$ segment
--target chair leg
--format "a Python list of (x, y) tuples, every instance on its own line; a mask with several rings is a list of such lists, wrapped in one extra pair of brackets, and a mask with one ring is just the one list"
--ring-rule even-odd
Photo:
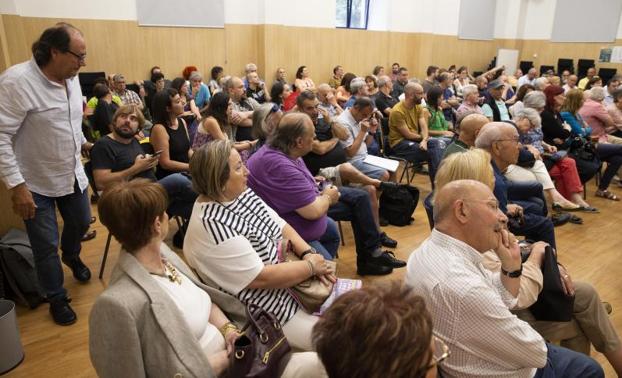
[(112, 235), (109, 231), (102, 260), (100, 267), (99, 275), (99, 279), (102, 279), (105, 267), (108, 254), (111, 241), (112, 237)]
[(343, 237), (342, 225), (340, 221), (336, 222), (338, 223), (339, 232), (341, 241), (341, 245), (344, 246), (345, 246), (345, 241)]

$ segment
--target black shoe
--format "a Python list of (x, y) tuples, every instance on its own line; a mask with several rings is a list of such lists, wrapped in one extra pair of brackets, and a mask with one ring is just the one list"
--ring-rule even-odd
[(361, 276), (368, 275), (386, 275), (392, 273), (393, 269), (387, 266), (377, 264), (376, 262), (370, 261), (363, 262), (357, 262), (357, 274)]
[(399, 243), (395, 240), (391, 238), (384, 232), (381, 235), (381, 242), (382, 246), (389, 248), (396, 248), (398, 244)]
[(390, 181), (381, 181), (378, 189), (381, 191), (385, 190), (386, 189), (394, 189), (398, 187), (399, 186), (397, 183)]
[(396, 258), (394, 253), (389, 251), (383, 251), (381, 255), (377, 257), (372, 257), (368, 259), (375, 264), (381, 265), (393, 268), (400, 268), (406, 266), (406, 262), (403, 261)]
[(90, 220), (90, 224), (91, 224), (95, 223), (96, 219), (96, 217), (92, 216)]
[(62, 262), (69, 267), (72, 271), (73, 275), (75, 279), (81, 282), (85, 282), (89, 281), (91, 277), (91, 273), (88, 267), (83, 263), (79, 257), (73, 258), (75, 259), (69, 260), (62, 257)]
[(555, 227), (563, 225), (569, 222), (571, 218), (571, 215), (567, 213), (556, 213), (558, 214), (554, 214), (550, 217), (552, 222)]
[(61, 298), (63, 299), (54, 300), (50, 302), (49, 310), (55, 322), (59, 325), (67, 326), (72, 324), (76, 322), (77, 318), (76, 314), (70, 306), (67, 298)]
[(96, 230), (92, 230), (90, 231), (86, 231), (88, 232), (84, 234), (81, 240), (81, 242), (85, 242), (91, 240), (95, 238), (97, 234)]
[(386, 218), (380, 217), (379, 218), (379, 224), (381, 227), (385, 227), (389, 225), (390, 224), (388, 220)]

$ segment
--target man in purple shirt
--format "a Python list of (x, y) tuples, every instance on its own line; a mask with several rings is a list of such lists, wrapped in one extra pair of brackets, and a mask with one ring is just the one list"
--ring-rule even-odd
[(291, 113), (283, 117), (269, 143), (260, 148), (247, 162), (249, 172), (248, 185), (304, 238), (315, 248), (319, 245), (327, 252), (337, 251), (339, 241), (332, 219), (351, 221), (356, 245), (357, 257), (357, 274), (362, 275), (381, 275), (391, 273), (393, 268), (406, 266), (404, 262), (395, 258), (392, 253), (381, 249), (382, 237), (374, 223), (367, 192), (359, 189), (344, 187), (338, 189), (331, 185), (324, 185), (325, 181), (317, 182), (307, 169), (301, 157), (310, 152), (315, 134), (313, 122), (308, 115), (301, 113)]

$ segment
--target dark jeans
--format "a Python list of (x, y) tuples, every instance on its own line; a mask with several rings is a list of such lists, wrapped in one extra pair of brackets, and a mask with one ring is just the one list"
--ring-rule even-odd
[(309, 246), (310, 245), (318, 251), (326, 259), (331, 260), (335, 258), (337, 254), (339, 246), (340, 240), (339, 230), (335, 221), (328, 217), (327, 220), (327, 225), (325, 233), (317, 240), (309, 242)]
[(185, 219), (189, 219), (193, 208), (194, 203), (198, 195), (192, 188), (192, 183), (189, 177), (181, 173), (174, 173), (163, 178), (158, 181), (165, 189), (169, 198), (169, 205), (167, 211), (170, 216), (180, 216)]
[(67, 293), (63, 286), (64, 276), (61, 262), (58, 255), (59, 237), (56, 210), (57, 205), (64, 224), (60, 240), (60, 247), (63, 257), (70, 260), (79, 256), (81, 249), (81, 240), (89, 227), (91, 216), (90, 205), (87, 190), (81, 191), (76, 180), (74, 187), (74, 193), (59, 197), (48, 197), (36, 193), (32, 193), (36, 206), (35, 217), (24, 221), (33, 252), (38, 281), (48, 300), (52, 300), (64, 297)]
[[(506, 181), (507, 187), (507, 196), (509, 200), (518, 204), (524, 207), (529, 207), (525, 202), (531, 202), (535, 207), (540, 209), (538, 213), (540, 215), (547, 216), (548, 212), (542, 184), (535, 181), (519, 182)], [(535, 213), (537, 212), (533, 211), (531, 212)]]
[(596, 148), (596, 152), (601, 160), (607, 162), (607, 167), (601, 178), (599, 185), (599, 190), (606, 190), (619, 169), (622, 165), (622, 145), (611, 144), (607, 143), (599, 143)]
[[(435, 171), (429, 159), (429, 144), (428, 147), (428, 151), (421, 149), (418, 142), (407, 140), (402, 140), (392, 148), (392, 155), (402, 158), (416, 165), (426, 162), (428, 162), (428, 170), (433, 190), (434, 188), (434, 179)], [(433, 142), (433, 151), (437, 150), (435, 142)], [(440, 157), (442, 159), (442, 151)]]
[(562, 347), (547, 343), (547, 360), (546, 365), (542, 368), (538, 369), (534, 378), (597, 378), (604, 377), (604, 373), (602, 367), (594, 360), (588, 356)]
[(346, 187), (339, 187), (340, 196), (339, 201), (328, 209), (328, 216), (336, 221), (350, 221), (353, 230), (357, 256), (357, 262), (365, 260), (374, 251), (380, 247), (381, 237), (374, 220), (368, 193), (361, 189)]
[(435, 176), (442, 159), (445, 150), (452, 140), (452, 138), (446, 137), (433, 137), (428, 140), (427, 146), (428, 162), (428, 166), (429, 176), (431, 181), (432, 189), (434, 189), (434, 184)]

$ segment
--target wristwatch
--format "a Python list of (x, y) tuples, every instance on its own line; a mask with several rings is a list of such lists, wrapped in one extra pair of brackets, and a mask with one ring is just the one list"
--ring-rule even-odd
[(522, 263), (521, 266), (519, 270), (517, 270), (510, 272), (507, 271), (501, 267), (501, 273), (511, 278), (517, 278), (521, 276), (522, 274)]
[(301, 261), (302, 260), (303, 260), (306, 255), (309, 254), (317, 254), (318, 252), (312, 247), (310, 247), (310, 248), (302, 252), (299, 257)]

